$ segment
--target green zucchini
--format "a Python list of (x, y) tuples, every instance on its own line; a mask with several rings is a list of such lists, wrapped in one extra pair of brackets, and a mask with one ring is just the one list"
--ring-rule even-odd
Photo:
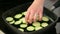
[(24, 20), (26, 19), (24, 17), (19, 20), (23, 22), (21, 23), (28, 23)]
[(34, 31), (34, 27), (33, 26), (29, 26), (28, 28), (27, 26), (27, 31)]
[(12, 21), (8, 23), (13, 24), (15, 23), (15, 20)]
[(23, 12), (22, 15), (26, 15), (26, 12)]
[(44, 27), (39, 26), (41, 27), (37, 26), (39, 27), (35, 27), (35, 31), (42, 29)]
[(36, 22), (31, 25), (35, 26), (40, 26), (40, 22)]
[(17, 19), (18, 19), (22, 17), (22, 14), (17, 14), (13, 17)]
[(21, 21), (17, 21), (13, 24), (17, 25), (21, 24)]
[(12, 17), (8, 17), (7, 16), (6, 21), (10, 21), (8, 22), (13, 21), (13, 18)]
[(21, 31), (24, 32), (24, 29), (20, 28), (17, 29)]
[(29, 25), (25, 24), (21, 24), (20, 26), (21, 28), (25, 28)]
[(49, 21), (49, 18), (47, 16), (43, 16), (42, 19), (44, 21)]
[(48, 26), (48, 23), (42, 23), (41, 26), (44, 27)]

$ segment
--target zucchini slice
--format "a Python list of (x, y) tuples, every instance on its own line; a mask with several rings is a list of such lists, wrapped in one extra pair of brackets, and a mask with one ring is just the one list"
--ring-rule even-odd
[(41, 20), (45, 21), (49, 21), (49, 18), (46, 16), (45, 16), (41, 18), (43, 19)]
[(17, 25), (21, 24), (21, 21), (17, 21), (13, 24)]
[(24, 32), (24, 29), (20, 28), (17, 29), (21, 31)]
[(18, 19), (22, 17), (22, 14), (17, 14), (13, 17), (17, 19)]
[(8, 17), (7, 16), (6, 21), (13, 21), (13, 18), (12, 17)]
[(27, 26), (27, 31), (34, 31), (34, 27), (33, 26), (29, 26), (28, 28)]
[(26, 12), (23, 12), (22, 15), (26, 15)]
[(36, 22), (31, 25), (35, 26), (40, 26), (40, 22)]
[(35, 31), (42, 29), (44, 27), (39, 26), (41, 27), (35, 27)]
[(48, 26), (48, 23), (42, 23), (41, 26), (44, 27)]
[(20, 26), (21, 28), (25, 28), (29, 25), (25, 24), (21, 24)]
[(22, 22), (23, 23), (28, 23), (24, 20), (26, 19), (24, 17), (20, 19)]
[(15, 20), (12, 21), (8, 23), (13, 24), (15, 23)]

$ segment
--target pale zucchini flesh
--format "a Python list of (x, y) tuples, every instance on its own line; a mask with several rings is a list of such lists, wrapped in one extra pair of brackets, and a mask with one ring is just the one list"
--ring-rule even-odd
[(17, 14), (13, 17), (17, 19), (18, 19), (22, 17), (22, 14)]
[(21, 28), (25, 28), (29, 25), (25, 24), (21, 24), (20, 26)]
[(12, 17), (8, 17), (7, 16), (6, 21), (13, 21), (13, 18)]
[(17, 29), (21, 31), (24, 32), (24, 29), (20, 28)]
[(36, 26), (40, 26), (40, 22), (35, 22), (31, 25)]
[(17, 25), (21, 24), (21, 21), (17, 21), (13, 24)]
[(47, 16), (43, 16), (42, 19), (44, 21), (49, 21), (49, 18)]
[(39, 26), (41, 27), (35, 27), (35, 31), (42, 29), (44, 27)]
[(27, 12), (24, 12), (21, 14), (26, 15)]
[(48, 23), (42, 23), (41, 26), (44, 27), (48, 26)]
[(27, 26), (27, 31), (33, 31), (34, 29), (34, 27), (33, 26), (29, 26), (28, 28)]
[(12, 21), (8, 23), (13, 24), (15, 23), (15, 20)]

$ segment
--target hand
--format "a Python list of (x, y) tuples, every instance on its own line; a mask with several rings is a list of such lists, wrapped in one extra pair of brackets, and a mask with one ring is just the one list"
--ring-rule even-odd
[(32, 23), (33, 20), (35, 22), (37, 19), (36, 17), (38, 16), (38, 20), (41, 21), (43, 13), (43, 4), (38, 1), (34, 1), (30, 7), (28, 9), (25, 17), (26, 21), (26, 22), (31, 23)]

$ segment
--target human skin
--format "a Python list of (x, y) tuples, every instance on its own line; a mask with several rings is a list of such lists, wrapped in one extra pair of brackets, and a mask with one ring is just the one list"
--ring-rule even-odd
[(26, 22), (31, 23), (34, 21), (34, 23), (37, 19), (36, 17), (38, 16), (38, 20), (41, 21), (42, 19), (43, 14), (43, 10), (44, 0), (34, 0), (30, 7), (27, 9), (27, 14), (26, 12), (25, 18)]

